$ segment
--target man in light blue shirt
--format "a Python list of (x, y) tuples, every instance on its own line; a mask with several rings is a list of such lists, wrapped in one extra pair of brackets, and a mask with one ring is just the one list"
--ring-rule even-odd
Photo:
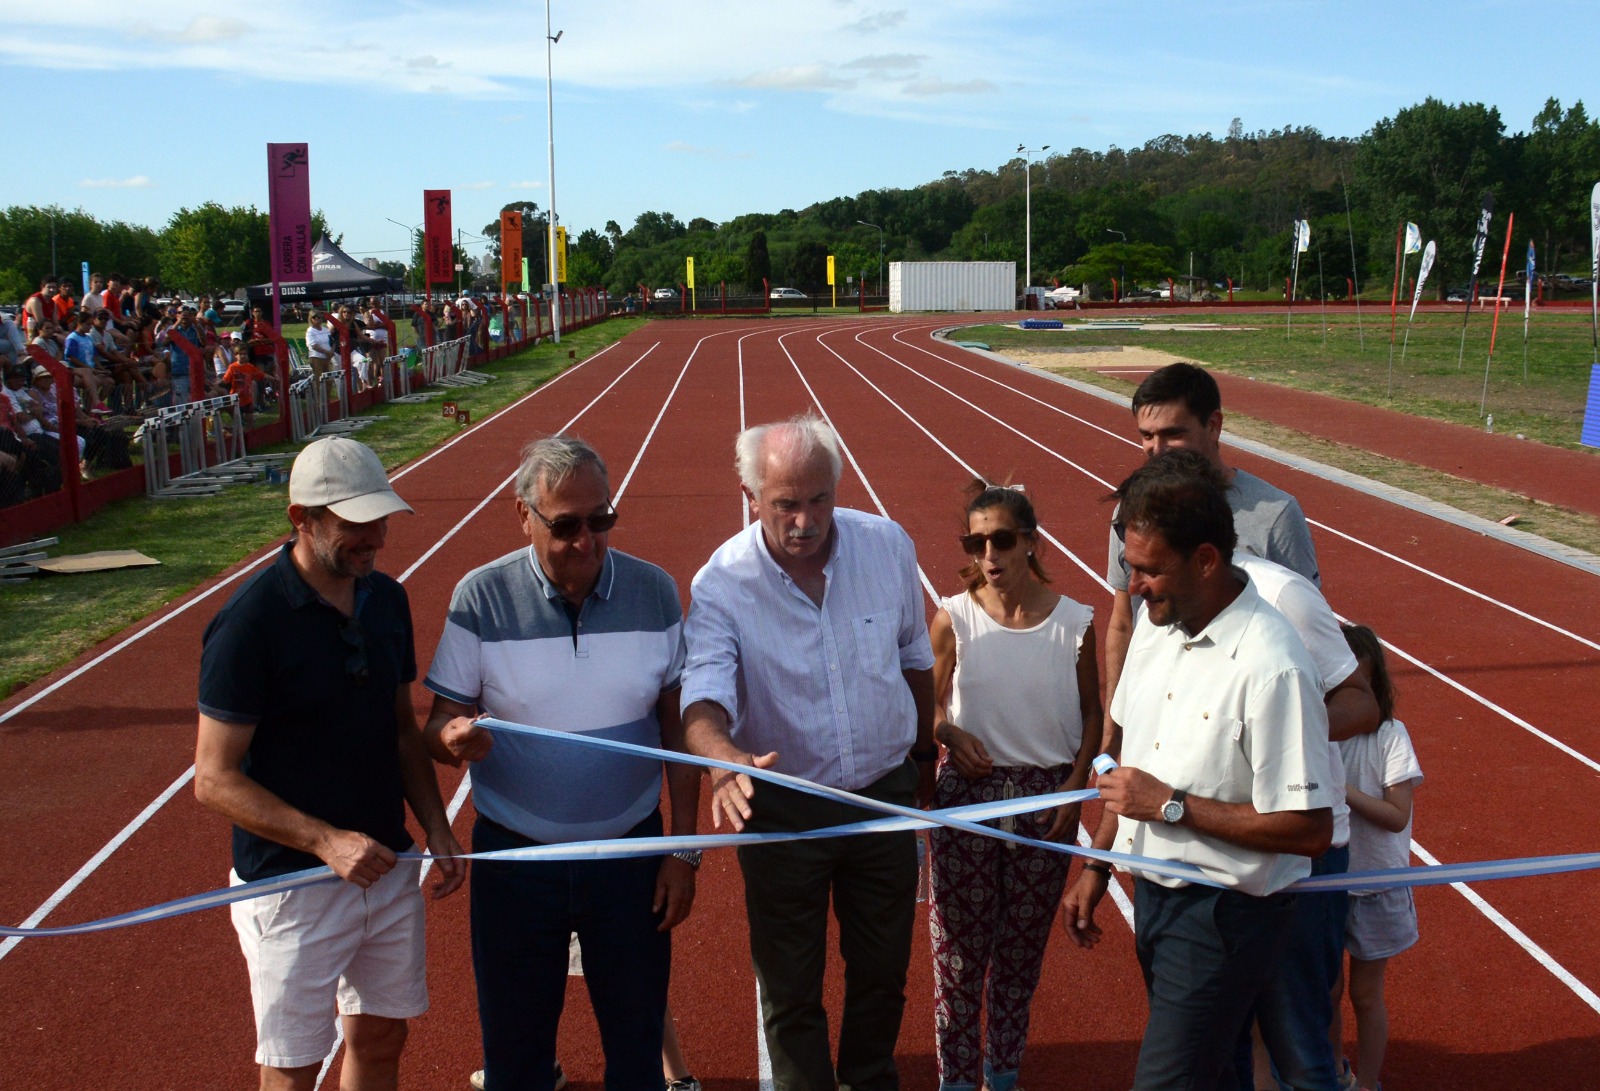
[[(932, 655), (913, 545), (903, 529), (887, 519), (834, 506), (841, 465), (837, 438), (824, 422), (808, 416), (748, 430), (737, 440), (738, 467), (755, 523), (719, 548), (695, 578), (685, 633), (688, 650), (682, 693), (686, 738), (691, 752), (782, 772), (903, 806), (930, 800), (934, 770)], [(753, 963), (760, 987), (765, 1033), (777, 1091), (891, 1091), (899, 1086), (893, 1055), (904, 1005), (917, 873), (914, 833), (907, 832), (741, 847)], [(870, 817), (862, 809), (720, 771), (714, 775), (713, 820), (758, 832), (823, 828)], [(822, 990), (830, 897), (839, 926), (846, 981), (837, 1063), (833, 1060)]]

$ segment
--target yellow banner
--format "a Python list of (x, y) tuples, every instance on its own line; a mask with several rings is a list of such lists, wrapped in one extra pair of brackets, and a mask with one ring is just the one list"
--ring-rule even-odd
[(696, 287), (695, 276), (695, 264), (693, 256), (689, 256), (686, 260), (686, 265), (687, 285), (691, 290)]
[(835, 257), (831, 254), (827, 256), (827, 278), (826, 283), (830, 286), (835, 285)]
[(567, 228), (558, 225), (555, 229), (556, 241), (556, 283), (563, 283), (567, 282)]

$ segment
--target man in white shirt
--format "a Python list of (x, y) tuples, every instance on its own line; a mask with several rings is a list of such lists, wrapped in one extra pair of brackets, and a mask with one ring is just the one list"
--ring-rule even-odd
[[(1233, 1066), (1235, 1045), (1257, 999), (1271, 981), (1293, 925), (1295, 898), (1282, 889), (1305, 875), (1331, 842), (1335, 796), (1328, 756), (1328, 723), (1318, 669), (1288, 622), (1258, 594), (1246, 575), (1230, 563), (1237, 536), (1225, 492), (1177, 458), (1157, 456), (1129, 477), (1116, 492), (1132, 594), (1143, 600), (1144, 614), (1129, 643), (1124, 673), (1130, 684), (1119, 686), (1109, 712), (1124, 764), (1098, 780), (1105, 808), (1093, 845), (1196, 867), (1197, 881), (1135, 871), (1135, 929), (1150, 1011), (1134, 1085), (1142, 1091), (1214, 1086)], [(1092, 863), (1064, 901), (1063, 923), (1076, 942), (1088, 948), (1099, 939), (1092, 915), (1109, 882), (1109, 868)]]
[[(907, 533), (888, 519), (834, 506), (841, 465), (837, 439), (823, 421), (807, 416), (747, 430), (737, 442), (739, 472), (755, 523), (720, 547), (693, 581), (682, 697), (687, 743), (693, 753), (783, 772), (902, 806), (931, 799), (934, 771), (932, 654), (914, 551)], [(914, 835), (909, 832), (741, 847), (753, 964), (760, 988), (765, 1035), (777, 1091), (892, 1091), (899, 1086), (893, 1055), (901, 1020), (914, 914), (917, 867)], [(870, 817), (863, 809), (720, 771), (714, 774), (713, 820), (760, 832), (823, 828)], [(839, 925), (846, 988), (835, 1064), (822, 995), (830, 896)]]

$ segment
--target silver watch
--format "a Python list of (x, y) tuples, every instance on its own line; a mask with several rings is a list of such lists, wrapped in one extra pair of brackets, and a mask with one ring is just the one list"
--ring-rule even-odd
[(702, 859), (702, 850), (686, 850), (671, 853), (672, 856), (688, 864), (692, 869), (697, 870), (700, 868)]
[(1183, 789), (1174, 789), (1171, 798), (1161, 807), (1161, 816), (1166, 823), (1175, 825), (1181, 821), (1185, 814), (1185, 801), (1187, 794)]

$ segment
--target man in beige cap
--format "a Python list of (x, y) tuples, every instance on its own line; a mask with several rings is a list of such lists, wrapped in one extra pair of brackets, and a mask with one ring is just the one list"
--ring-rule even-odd
[(346, 1044), (342, 1086), (395, 1089), (408, 1020), (427, 1009), (419, 864), (395, 856), (413, 847), (403, 813), (409, 803), (441, 874), (433, 895), (442, 898), (462, 885), (463, 868), (414, 712), (410, 688), (416, 672), (409, 604), (398, 582), (374, 570), (391, 514), (413, 510), (394, 492), (376, 455), (359, 441), (330, 436), (303, 449), (291, 470), (288, 516), (295, 531), (274, 562), (239, 589), (211, 622), (203, 637), (195, 789), (199, 801), (233, 820), (233, 883), (248, 882), (326, 865), (344, 882), (315, 884), (235, 904), (232, 913), (251, 978), (262, 1089), (309, 1089), (336, 1040), (332, 1016), (337, 1004)]

